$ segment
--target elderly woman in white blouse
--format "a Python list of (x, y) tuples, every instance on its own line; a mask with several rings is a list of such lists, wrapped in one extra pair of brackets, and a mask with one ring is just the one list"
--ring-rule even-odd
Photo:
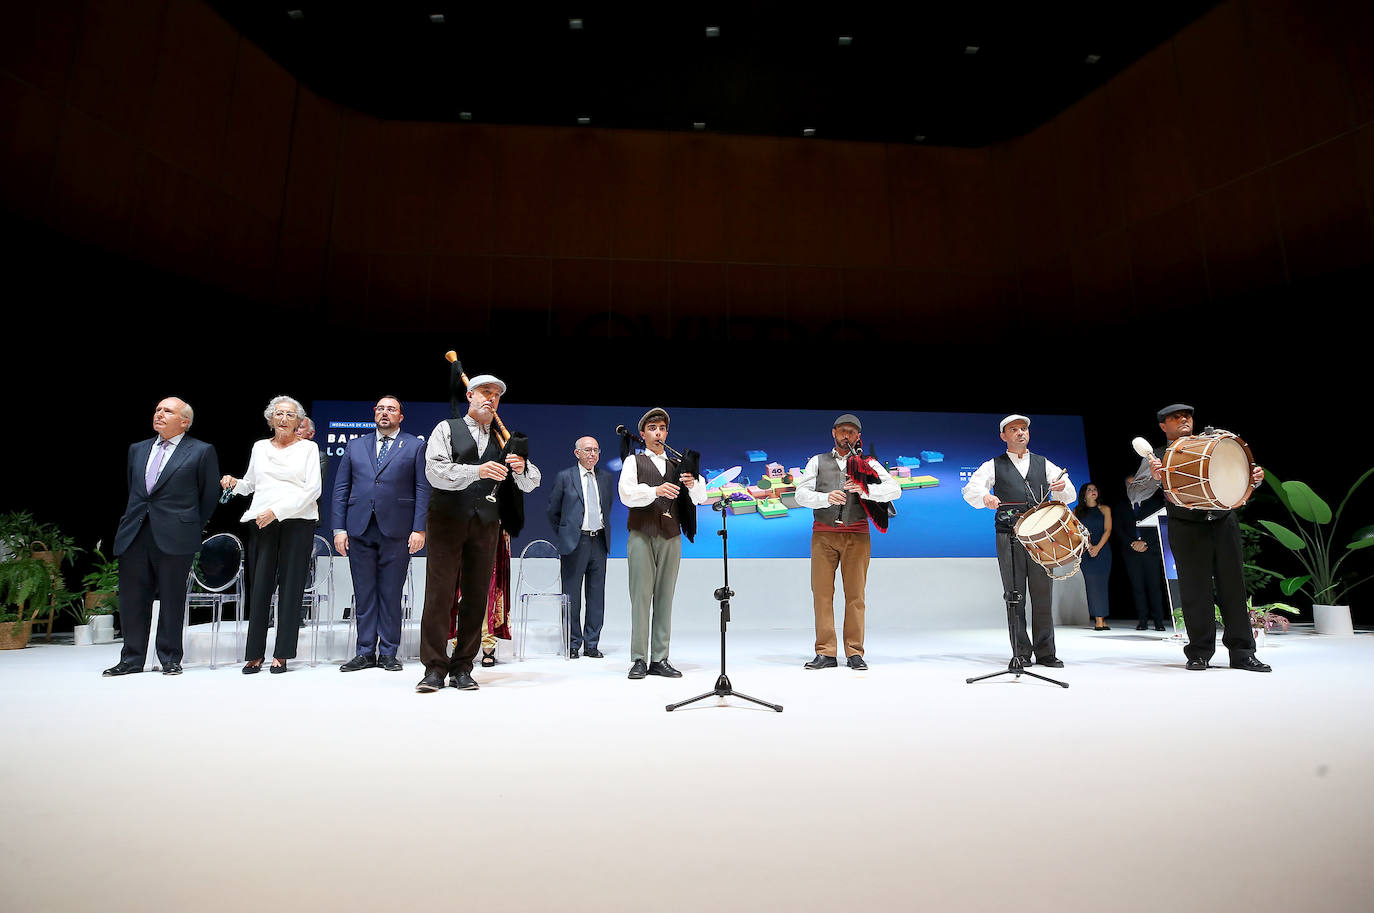
[(247, 471), (241, 479), (225, 474), (220, 485), (237, 495), (252, 496), (251, 504), (240, 520), (253, 523), (249, 547), (249, 621), (243, 674), (259, 672), (265, 655), (268, 617), (273, 590), (278, 592), (277, 630), (271, 673), (286, 673), (288, 660), (296, 656), (300, 609), (312, 554), (312, 536), (318, 517), (317, 500), (322, 492), (318, 445), (295, 434), (306, 414), (299, 402), (288, 396), (275, 397), (263, 412), (273, 437), (254, 443)]

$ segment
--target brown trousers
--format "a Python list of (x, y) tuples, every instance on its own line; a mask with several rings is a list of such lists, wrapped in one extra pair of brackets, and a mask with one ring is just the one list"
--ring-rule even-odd
[[(428, 553), (425, 600), (421, 623), (420, 658), (427, 672), (470, 672), (480, 644), (500, 527), (499, 522), (484, 523), (475, 515), (458, 518), (432, 510), (427, 515), (426, 547)], [(464, 597), (459, 604), (455, 647), (450, 660), (447, 648), (454, 594), (460, 585)]]
[(835, 574), (838, 566), (844, 591), (845, 605), (843, 632), (846, 657), (864, 654), (864, 627), (866, 578), (871, 554), (871, 541), (868, 533), (842, 532), (813, 530), (811, 545), (811, 578), (814, 606), (816, 636), (815, 653), (825, 656), (837, 656), (837, 649), (834, 608)]

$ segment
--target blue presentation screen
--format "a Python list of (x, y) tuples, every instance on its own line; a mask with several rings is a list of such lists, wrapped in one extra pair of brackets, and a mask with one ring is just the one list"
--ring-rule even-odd
[[(903, 412), (862, 412), (864, 450), (908, 476), (887, 534), (872, 530), (872, 554), (876, 557), (993, 557), (992, 512), (968, 507), (959, 492), (970, 474), (984, 461), (1005, 451), (996, 429), (1002, 414)], [(833, 447), (829, 429), (837, 413), (806, 410), (671, 408), (669, 444), (680, 450), (699, 450), (707, 480), (736, 465), (742, 468), (735, 485), (755, 486), (770, 473), (799, 471), (811, 456)], [(601, 464), (618, 477), (620, 468), (617, 424), (633, 428), (648, 406), (562, 406), (512, 403), (501, 408), (501, 416), (509, 430), (525, 432), (530, 440), (531, 458), (543, 475), (545, 484), (525, 498), (526, 528), (512, 546), (516, 555), (526, 542), (553, 535), (547, 517), (547, 492), (557, 472), (574, 464), (573, 443), (583, 434), (598, 438), (602, 451)], [(809, 557), (813, 515), (809, 509), (782, 507), (790, 501), (785, 494), (762, 513), (756, 509), (727, 517), (731, 557)], [(1086, 445), (1080, 416), (1032, 416), (1031, 449), (1067, 469), (1075, 486), (1087, 481)], [(330, 456), (325, 488), (327, 505), (338, 460), (348, 439), (372, 431), (372, 402), (316, 401), (313, 412), (319, 430), (316, 441)], [(721, 515), (708, 506), (699, 507), (696, 543), (683, 542), (683, 557), (719, 557)], [(408, 403), (402, 429), (426, 440), (438, 423), (450, 417), (447, 403)], [(611, 521), (611, 556), (624, 558), (627, 509), (615, 499)]]

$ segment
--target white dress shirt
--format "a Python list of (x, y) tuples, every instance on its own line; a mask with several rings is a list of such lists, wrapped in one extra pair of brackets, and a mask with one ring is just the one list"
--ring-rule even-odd
[(233, 489), (236, 495), (253, 495), (249, 507), (240, 519), (244, 522), (252, 521), (265, 510), (271, 509), (278, 520), (299, 519), (318, 520), (317, 500), (321, 492), (321, 482), (318, 446), (312, 441), (298, 439), (284, 448), (274, 446), (271, 439), (257, 441), (252, 448), (248, 469)]
[[(653, 487), (639, 482), (637, 472), (637, 460), (633, 455), (624, 461), (618, 485), (618, 493), (622, 503), (631, 508), (641, 508), (650, 506), (658, 498)], [(649, 457), (660, 474), (665, 475), (665, 480), (681, 486), (676, 478), (668, 479), (668, 461), (665, 454), (657, 454), (646, 450), (645, 455)], [(707, 500), (705, 483), (699, 477), (688, 491), (691, 502), (695, 505), (704, 504)]]
[[(813, 509), (822, 509), (832, 506), (829, 502), (829, 491), (823, 492), (817, 490), (817, 479), (819, 468), (819, 460), (828, 455), (815, 455), (808, 461), (796, 486), (795, 496), (798, 506)], [(889, 502), (899, 499), (901, 494), (900, 483), (893, 479), (886, 469), (871, 456), (866, 463), (876, 472), (881, 480), (879, 484), (870, 486), (869, 492), (860, 494), (862, 498), (880, 503)], [(846, 472), (848, 454), (841, 456), (833, 450), (828, 456), (833, 458), (842, 474)]]
[[(433, 487), (453, 491), (463, 490), (478, 480), (479, 464), (455, 463), (452, 458), (452, 441), (449, 422), (445, 419), (437, 425), (426, 444), (426, 476)], [(527, 493), (537, 488), (541, 480), (540, 472), (533, 462), (526, 459), (526, 468), (523, 474), (512, 473), (511, 477), (520, 491)], [(476, 445), (478, 454), (484, 453), (490, 441), (490, 430), (482, 426), (469, 416), (464, 414), (463, 419)]]
[[(962, 490), (962, 494), (966, 502), (976, 508), (985, 508), (983, 497), (992, 492), (996, 477), (994, 459), (984, 462), (970, 478)], [(1067, 504), (1072, 504), (1076, 499), (1076, 491), (1068, 474), (1046, 458), (1045, 465), (1047, 485), (1057, 480), (1063, 472), (1064, 490), (1054, 491), (1046, 490), (1051, 499)], [(1006, 455), (1010, 458), (1015, 468), (1024, 480), (1027, 476), (1031, 460), (1029, 450), (1020, 456), (1008, 450)], [(1027, 502), (1040, 496), (1040, 492), (1032, 492), (1027, 490)]]

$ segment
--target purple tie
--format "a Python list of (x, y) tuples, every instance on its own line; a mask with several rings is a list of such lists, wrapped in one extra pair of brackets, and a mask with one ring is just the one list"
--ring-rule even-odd
[(166, 455), (167, 445), (167, 440), (161, 439), (157, 446), (157, 453), (147, 470), (145, 478), (145, 490), (150, 492), (157, 480)]

